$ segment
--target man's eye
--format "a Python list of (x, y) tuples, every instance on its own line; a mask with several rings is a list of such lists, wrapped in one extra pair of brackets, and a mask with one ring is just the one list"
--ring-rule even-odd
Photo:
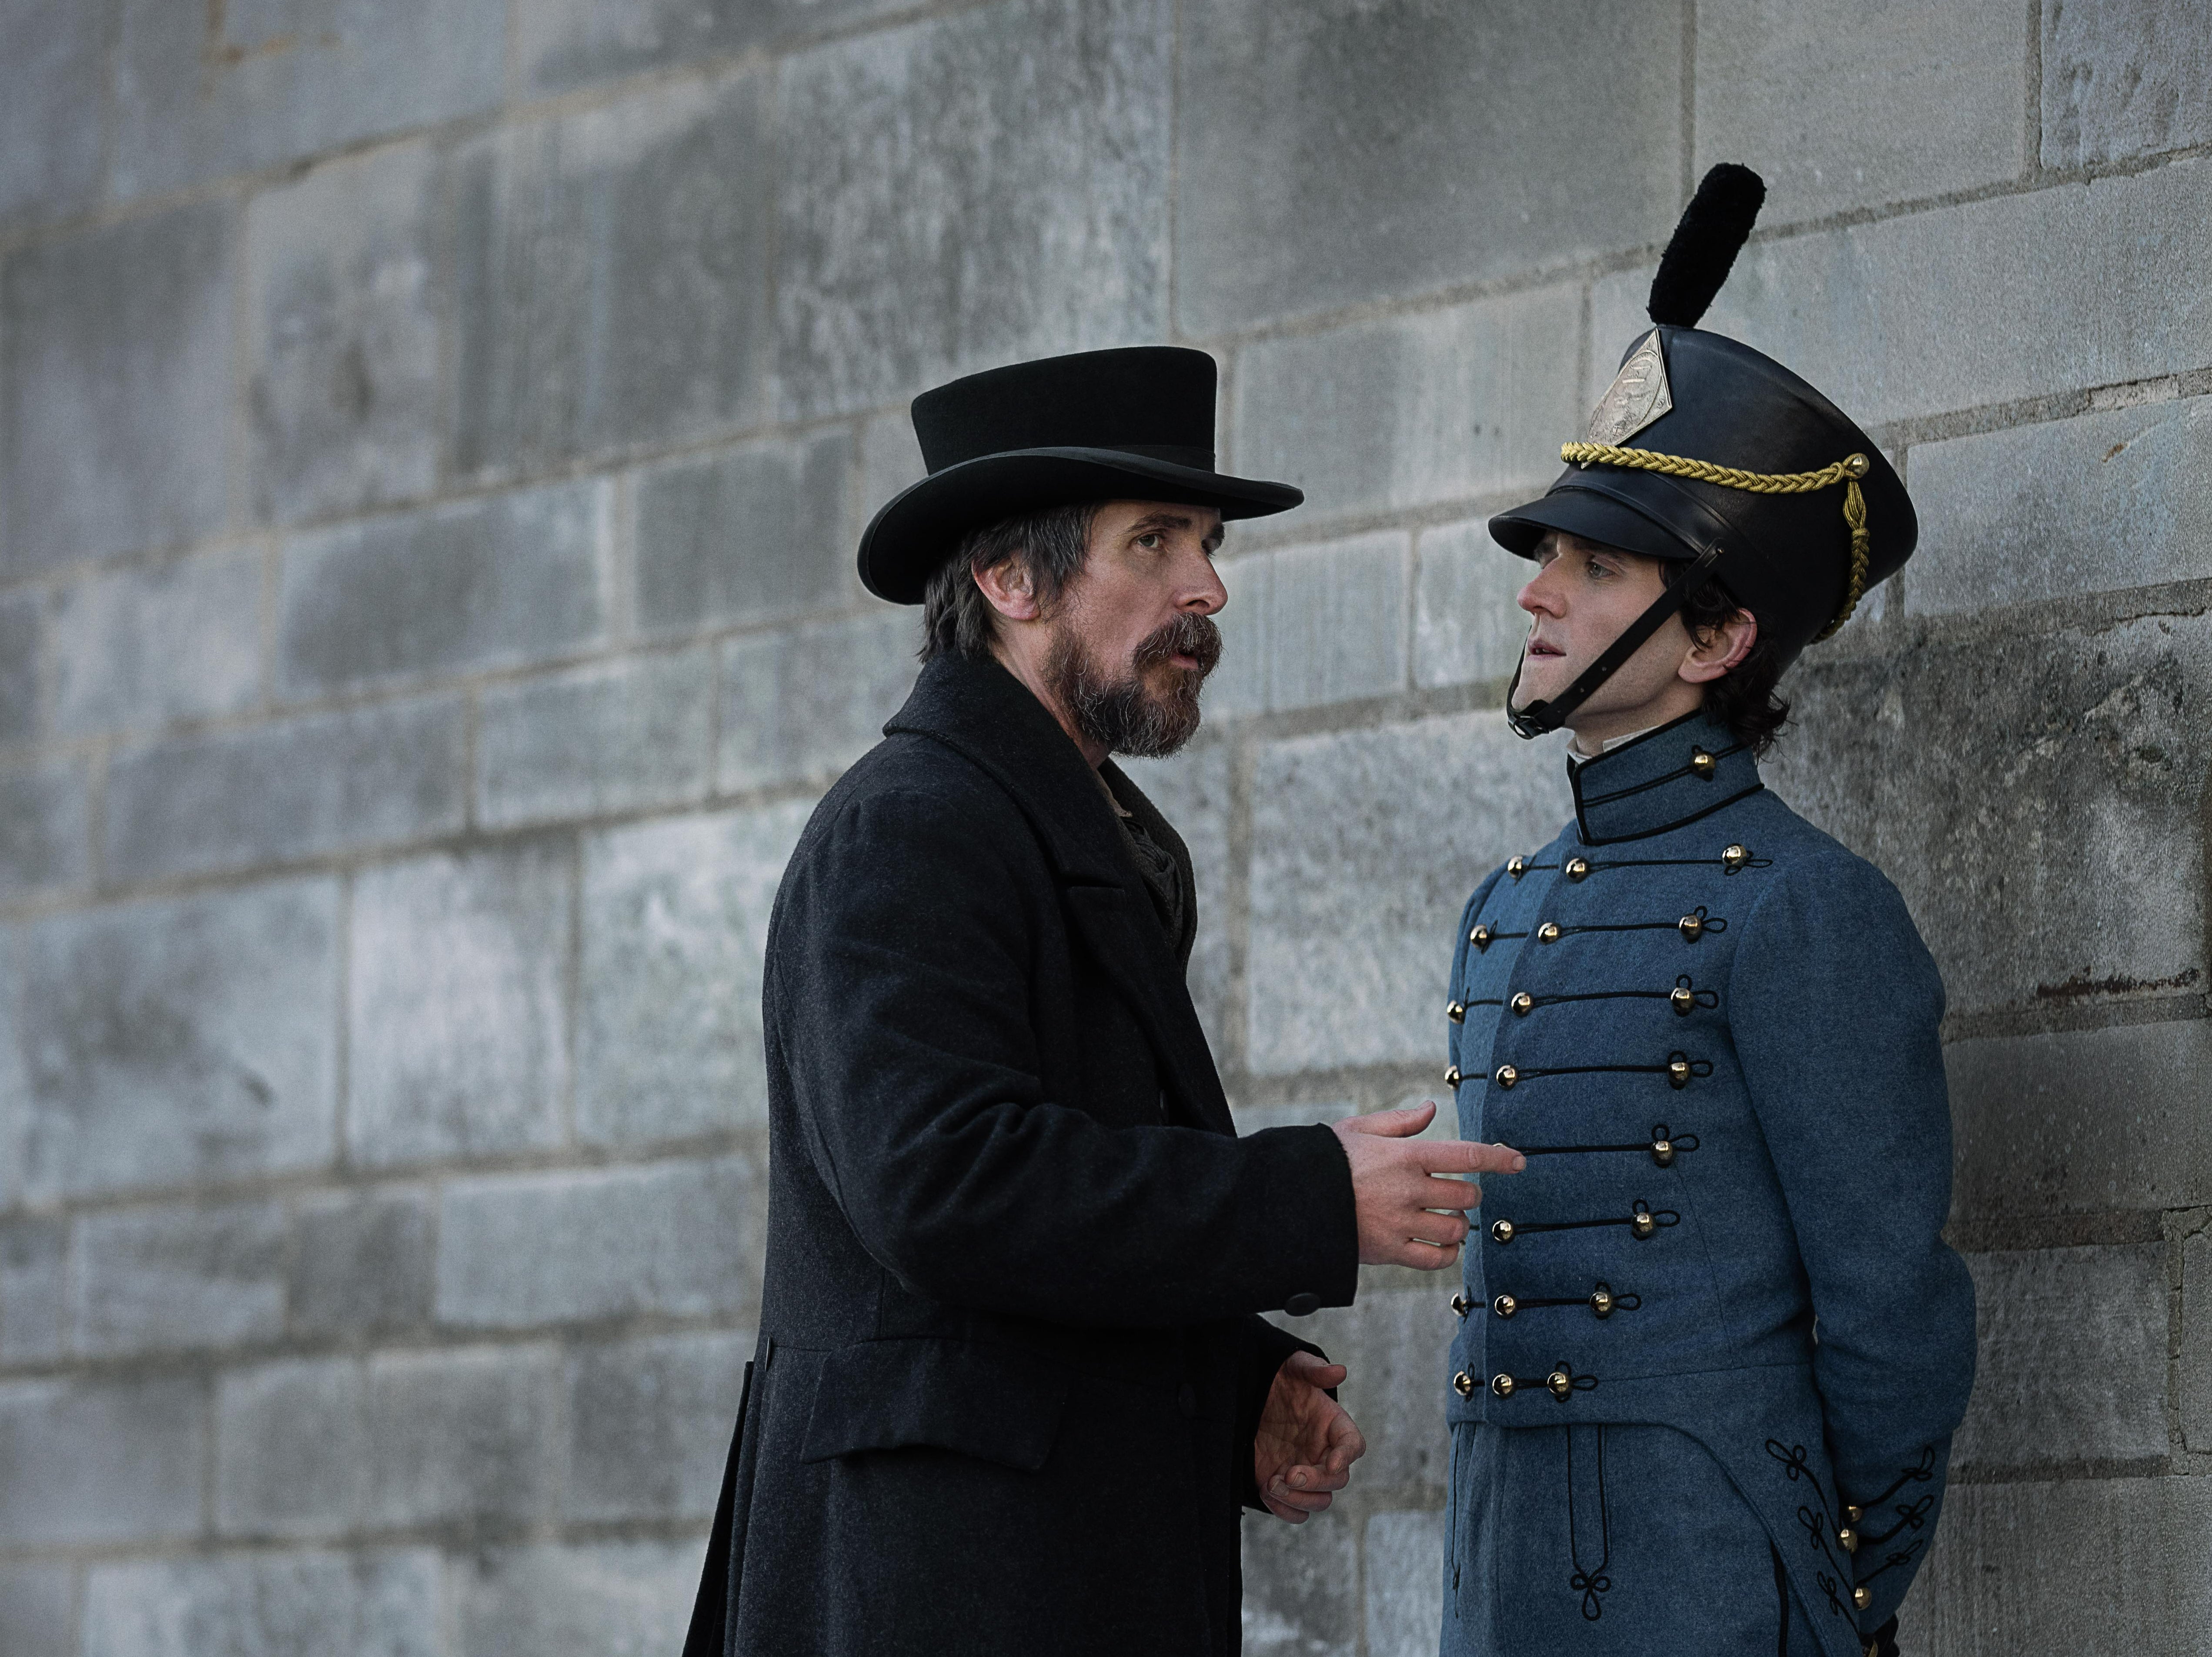
[(1163, 539), (1158, 531), (1153, 531), (1139, 535), (1136, 539), (1136, 543), (1150, 549), (1158, 549)]

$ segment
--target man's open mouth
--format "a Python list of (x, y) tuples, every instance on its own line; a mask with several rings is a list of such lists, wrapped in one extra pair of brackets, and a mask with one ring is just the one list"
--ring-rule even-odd
[(1533, 637), (1528, 641), (1527, 652), (1530, 657), (1559, 657), (1565, 653), (1563, 650), (1540, 639)]

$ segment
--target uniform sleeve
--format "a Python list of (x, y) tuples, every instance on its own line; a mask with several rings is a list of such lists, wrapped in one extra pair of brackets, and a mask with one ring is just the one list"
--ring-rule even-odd
[(943, 1302), (1081, 1326), (1166, 1327), (1279, 1308), (1296, 1295), (1348, 1305), (1357, 1287), (1357, 1235), (1348, 1163), (1333, 1132), (1316, 1126), (1273, 1130), (1242, 1138), (1170, 1125), (1118, 1128), (1045, 1097), (1031, 1006), (1033, 925), (1023, 897), (1050, 877), (1039, 868), (1014, 869), (1009, 847), (969, 814), (920, 793), (887, 793), (852, 802), (800, 851), (780, 898), (764, 1000), (769, 1036), (790, 1077), (807, 1150), (865, 1249), (908, 1288)]
[(1815, 1319), (1814, 1375), (1823, 1407), (1838, 1504), (1863, 1507), (1852, 1572), (1869, 1594), (1858, 1623), (1869, 1636), (1892, 1617), (1924, 1557), (1942, 1495), (1949, 1438), (1963, 1415), (1975, 1366), (1973, 1286), (1963, 1263), (1940, 1237), (1951, 1204), (1950, 1118), (1939, 1035), (1944, 992), (1936, 969), (1894, 888), (1869, 865), (1853, 860), (1784, 871), (1753, 910), (1733, 965), (1729, 1003), (1739, 1057), (1778, 1175), (1808, 1278)]

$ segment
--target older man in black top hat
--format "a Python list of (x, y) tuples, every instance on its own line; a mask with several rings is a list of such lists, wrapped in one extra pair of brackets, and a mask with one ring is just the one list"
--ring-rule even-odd
[(1503, 1149), (1415, 1139), (1431, 1108), (1237, 1138), (1182, 976), (1198, 920), (1189, 862), (1178, 836), (1108, 756), (1168, 754), (1194, 731), (1225, 594), (1211, 562), (1224, 519), (1286, 510), (1299, 492), (1213, 470), (1214, 363), (1200, 351), (1147, 348), (1086, 354), (977, 374), (917, 398), (914, 416), (931, 476), (883, 507), (861, 541), (860, 574), (872, 592), (924, 607), (925, 669), (885, 739), (824, 798), (793, 855), (770, 925), (763, 1011), (774, 1153), (763, 1319), (687, 1653), (1221, 1654), (1239, 1646), (1239, 1504), (1297, 1523), (1327, 1505), (1364, 1445), (1330, 1390), (1345, 1372), (1257, 1314), (1350, 1303), (1361, 1261), (1440, 1267), (1455, 1260), (1475, 1189), (1435, 1178), (1514, 1167)]

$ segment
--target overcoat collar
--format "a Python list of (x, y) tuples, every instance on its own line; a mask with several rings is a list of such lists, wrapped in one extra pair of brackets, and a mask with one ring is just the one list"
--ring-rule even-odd
[(1569, 768), (1579, 836), (1583, 845), (1601, 845), (1649, 836), (1688, 824), (1763, 787), (1755, 758), (1732, 731), (1698, 711), (1644, 733), (1633, 740)]
[[(1100, 967), (1143, 1025), (1157, 1052), (1171, 1101), (1188, 1120), (1222, 1132), (1234, 1132), (1223, 1090), (1184, 981), (1105, 793), (1079, 750), (1033, 694), (997, 662), (943, 655), (926, 664), (907, 702), (885, 726), (885, 735), (909, 732), (937, 740), (970, 760), (1006, 792), (1030, 822), (1061, 883), (1065, 908)], [(1165, 821), (1118, 768), (1111, 776), (1112, 792), (1151, 826)]]

